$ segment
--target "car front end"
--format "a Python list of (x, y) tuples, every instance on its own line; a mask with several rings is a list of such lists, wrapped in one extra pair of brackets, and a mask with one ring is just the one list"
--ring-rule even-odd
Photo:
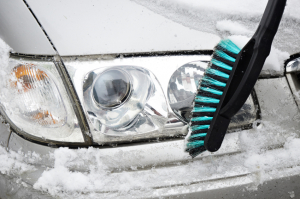
[[(198, 82), (201, 78), (210, 59), (214, 47), (223, 36), (229, 36), (239, 45), (243, 46), (252, 30), (237, 29), (245, 36), (233, 35), (236, 30), (222, 28), (222, 23), (229, 24), (217, 15), (217, 30), (210, 28), (209, 15), (205, 17), (202, 30), (197, 29), (188, 22), (184, 24), (173, 12), (186, 17), (193, 15), (193, 9), (183, 6), (181, 11), (177, 7), (168, 9), (168, 1), (157, 2), (109, 1), (53, 1), (15, 0), (11, 1), (0, 1), (0, 24), (1, 48), (0, 60), (1, 66), (1, 115), (0, 182), (1, 198), (151, 198), (171, 197), (188, 198), (239, 198), (246, 197), (271, 198), (276, 197), (289, 198), (299, 195), (300, 170), (299, 147), (299, 93), (300, 85), (298, 77), (300, 63), (296, 40), (291, 48), (289, 38), (285, 38), (289, 31), (297, 32), (297, 27), (290, 28), (289, 23), (299, 24), (297, 16), (285, 15), (278, 34), (275, 39), (275, 45), (256, 84), (246, 103), (232, 120), (220, 150), (214, 153), (205, 152), (192, 160), (184, 150), (184, 138), (187, 133), (193, 99)], [(248, 28), (254, 27), (260, 15), (254, 13), (242, 22), (249, 22)], [(238, 21), (238, 12), (225, 16)], [(187, 15), (184, 9), (191, 9)]]

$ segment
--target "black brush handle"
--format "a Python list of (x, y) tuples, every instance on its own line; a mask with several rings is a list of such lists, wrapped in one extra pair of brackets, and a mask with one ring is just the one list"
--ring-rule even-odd
[(258, 37), (264, 36), (263, 35), (267, 37), (270, 36), (270, 38), (264, 38), (267, 40), (272, 43), (274, 37), (276, 33), (280, 23), (285, 7), (286, 3), (286, 0), (269, 0), (261, 20), (256, 32), (253, 37), (259, 36)]
[(269, 0), (260, 23), (254, 35), (241, 51), (238, 55), (232, 70), (232, 74), (229, 79), (225, 88), (221, 99), (205, 139), (205, 148), (209, 151), (213, 152), (218, 150), (222, 143), (230, 122), (230, 119), (239, 111), (249, 96), (258, 78), (268, 54), (269, 55), (272, 43), (282, 17), (286, 3), (286, 0)]
[(270, 52), (273, 39), (276, 33), (280, 23), (284, 10), (286, 4), (286, 0), (269, 0), (266, 8), (260, 23), (255, 33), (252, 38), (247, 44), (241, 51), (235, 63), (236, 67), (235, 66), (234, 78), (233, 78), (226, 94), (220, 114), (228, 118), (230, 118), (236, 114), (240, 109), (243, 105), (247, 99), (258, 78), (264, 64), (264, 63)]

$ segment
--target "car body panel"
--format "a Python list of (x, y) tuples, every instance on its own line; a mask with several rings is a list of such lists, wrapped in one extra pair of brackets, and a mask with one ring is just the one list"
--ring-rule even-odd
[(0, 36), (15, 52), (28, 54), (43, 55), (54, 55), (56, 54), (51, 44), (42, 30), (34, 17), (27, 7), (25, 3), (21, 0), (12, 0), (8, 1), (0, 1)]
[(105, 0), (100, 1), (88, 0), (84, 1), (76, 0), (68, 0), (64, 1), (54, 0), (39, 1), (33, 0), (27, 0), (27, 2), (45, 30), (61, 56), (70, 55), (83, 55), (121, 53), (134, 53), (164, 51), (191, 50), (212, 49), (221, 38), (213, 34), (194, 30), (174, 22), (151, 11), (146, 8), (128, 0), (119, 0), (115, 1)]
[[(79, 172), (88, 175), (92, 168), (98, 168), (101, 174), (103, 168), (110, 172), (102, 179), (108, 184), (93, 191), (96, 197), (141, 197), (140, 193), (145, 197), (176, 196), (188, 198), (199, 196), (203, 198), (209, 198), (222, 195), (226, 198), (235, 198), (242, 195), (242, 191), (256, 188), (259, 184), (262, 190), (254, 192), (269, 195), (275, 192), (264, 193), (264, 187), (270, 187), (269, 182), (276, 183), (285, 182), (288, 177), (298, 175), (297, 162), (287, 161), (283, 164), (284, 157), (278, 156), (272, 167), (265, 167), (257, 168), (246, 163), (258, 154), (252, 152), (249, 147), (259, 150), (259, 154), (266, 157), (284, 149), (283, 145), (290, 136), (299, 135), (300, 124), (298, 119), (299, 111), (290, 91), (285, 77), (270, 79), (259, 79), (255, 87), (262, 113), (262, 124), (246, 131), (239, 131), (227, 134), (220, 150), (215, 153), (206, 152), (192, 160), (183, 150), (184, 141), (167, 141), (126, 146), (114, 148), (94, 148), (75, 150), (65, 148), (55, 149), (35, 144), (25, 140), (17, 135), (12, 135), (9, 144), (9, 148), (14, 151), (18, 151), (28, 155), (31, 150), (40, 154), (39, 164), (33, 161), (36, 170), (32, 172), (27, 172), (22, 175), (22, 180), (29, 188), (36, 183), (43, 173), (62, 166), (73, 172)], [(145, 187), (133, 189), (129, 192), (119, 192), (118, 188), (123, 186), (125, 182), (130, 183), (129, 187)], [(61, 164), (59, 154), (64, 154), (66, 163)], [(245, 136), (252, 137), (248, 144), (243, 142)], [(80, 159), (89, 164), (74, 164), (72, 164)], [(229, 192), (229, 190), (236, 190), (237, 194)], [(90, 192), (86, 192), (83, 196), (89, 196)], [(283, 190), (288, 188), (282, 183)], [(113, 186), (109, 185), (113, 181)], [(248, 191), (246, 195), (252, 193)]]

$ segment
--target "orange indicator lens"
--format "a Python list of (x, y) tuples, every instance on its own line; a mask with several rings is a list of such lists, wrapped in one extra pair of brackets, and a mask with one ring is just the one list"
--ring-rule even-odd
[(44, 80), (48, 77), (45, 72), (42, 71), (36, 68), (34, 64), (28, 64), (24, 65), (20, 65), (14, 68), (13, 70), (13, 74), (16, 78), (16, 79), (11, 81), (11, 86), (13, 87), (17, 87), (19, 91), (27, 92), (29, 88), (30, 89), (33, 88), (34, 84), (34, 82)]
[(39, 69), (36, 65), (32, 64), (21, 64), (13, 68), (9, 82), (10, 87), (17, 90), (16, 96), (20, 101), (19, 105), (19, 109), (22, 116), (28, 119), (33, 121), (37, 124), (50, 127), (60, 126), (65, 123), (66, 114), (65, 109), (56, 86), (52, 79), (42, 70)]

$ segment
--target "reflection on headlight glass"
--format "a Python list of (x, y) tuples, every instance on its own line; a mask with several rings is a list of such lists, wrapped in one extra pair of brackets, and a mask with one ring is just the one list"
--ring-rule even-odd
[(126, 100), (126, 99), (129, 95), (130, 87), (130, 80), (128, 74), (127, 75), (124, 71), (116, 70), (109, 70), (102, 73), (97, 77), (93, 86), (93, 97), (96, 103), (103, 107), (114, 107), (119, 105)]
[[(175, 114), (183, 121), (189, 122), (191, 118), (191, 112), (193, 105), (194, 97), (196, 93), (199, 82), (203, 77), (206, 67), (207, 69), (208, 62), (199, 61), (195, 61), (186, 64), (178, 68), (173, 74), (170, 79), (168, 87), (168, 98), (170, 106)], [(250, 96), (239, 112), (232, 118), (231, 122), (230, 127), (236, 127), (252, 123), (256, 118), (256, 109), (252, 97)]]
[(107, 135), (120, 136), (142, 134), (160, 130), (164, 127), (168, 114), (166, 101), (161, 88), (156, 79), (150, 72), (143, 68), (136, 66), (130, 66), (118, 66), (110, 67), (109, 69), (101, 68), (91, 71), (85, 76), (83, 83), (83, 103), (94, 129), (98, 134), (102, 133)]
[(195, 61), (197, 62), (191, 62), (182, 66), (175, 71), (171, 77), (169, 82), (168, 91), (168, 97), (170, 105), (175, 114), (181, 119), (187, 123), (190, 119), (190, 115), (192, 107), (192, 104), (194, 100), (195, 92), (196, 92), (199, 80), (202, 78), (206, 67), (207, 67), (207, 62)]

